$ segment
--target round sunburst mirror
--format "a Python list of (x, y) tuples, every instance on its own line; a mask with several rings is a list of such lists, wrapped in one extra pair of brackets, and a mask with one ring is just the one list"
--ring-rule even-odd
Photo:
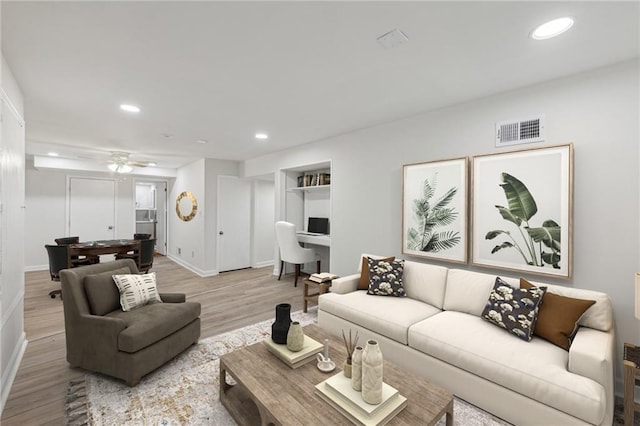
[(192, 220), (195, 216), (197, 212), (197, 201), (195, 197), (190, 191), (185, 191), (180, 193), (176, 200), (176, 212), (179, 218), (184, 221), (188, 221)]

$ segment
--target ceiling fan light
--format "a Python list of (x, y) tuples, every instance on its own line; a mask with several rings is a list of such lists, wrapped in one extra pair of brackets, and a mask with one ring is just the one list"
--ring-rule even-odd
[(116, 172), (118, 168), (118, 164), (114, 163), (110, 163), (109, 165), (108, 163), (108, 167), (112, 172)]
[(132, 171), (132, 167), (127, 164), (124, 164), (119, 166), (117, 172), (120, 173), (128, 173)]

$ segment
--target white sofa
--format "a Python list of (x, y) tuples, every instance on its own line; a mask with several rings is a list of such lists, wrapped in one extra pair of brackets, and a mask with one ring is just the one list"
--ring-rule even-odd
[[(597, 301), (581, 317), (578, 329), (569, 352), (536, 336), (528, 343), (480, 317), (494, 284), (496, 275), (449, 268), (405, 260), (403, 284), (408, 297), (373, 296), (357, 289), (360, 273), (333, 280), (331, 292), (319, 296), (318, 325), (336, 335), (347, 329), (358, 330), (362, 339), (377, 338), (386, 358), (446, 389), (461, 398), (501, 418), (517, 425), (568, 425), (579, 424), (612, 425), (614, 405), (614, 366), (615, 341), (611, 300), (605, 293), (534, 282), (548, 287), (548, 292), (570, 297)], [(519, 280), (499, 275), (505, 281), (515, 287), (519, 286)]]

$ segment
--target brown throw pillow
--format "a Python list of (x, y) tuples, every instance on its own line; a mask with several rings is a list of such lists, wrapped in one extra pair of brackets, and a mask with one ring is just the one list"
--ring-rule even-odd
[[(551, 293), (547, 291), (543, 298), (542, 303), (539, 308), (538, 316), (534, 331), (534, 335), (538, 336), (568, 351), (577, 328), (577, 323), (586, 310), (596, 302), (592, 300), (588, 300), (572, 298)], [(535, 286), (524, 279), (520, 277), (520, 289), (529, 289)]]
[[(362, 259), (361, 272), (360, 280), (358, 286), (358, 290), (368, 290), (370, 281), (369, 272), (368, 257), (363, 255)], [(387, 258), (377, 259), (383, 261), (390, 262), (395, 260), (395, 255)]]

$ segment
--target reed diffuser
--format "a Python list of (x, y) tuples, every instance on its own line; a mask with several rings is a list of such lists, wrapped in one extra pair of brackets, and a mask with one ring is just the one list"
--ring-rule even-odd
[(349, 335), (348, 340), (345, 334), (344, 330), (342, 330), (342, 335), (345, 346), (347, 353), (347, 357), (345, 362), (343, 366), (343, 372), (346, 377), (351, 378), (352, 372), (352, 355), (357, 344), (359, 336), (357, 330), (354, 338), (352, 338), (352, 333), (349, 329)]

